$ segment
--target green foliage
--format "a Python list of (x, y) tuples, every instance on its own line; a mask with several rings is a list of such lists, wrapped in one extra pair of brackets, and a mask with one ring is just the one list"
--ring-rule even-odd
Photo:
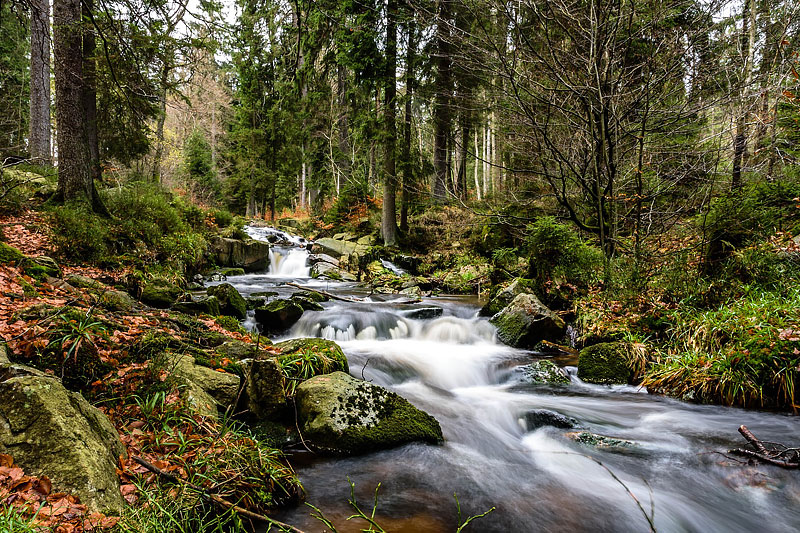
[(43, 530), (36, 525), (36, 515), (29, 518), (24, 516), (22, 512), (13, 506), (9, 505), (0, 506), (0, 533), (39, 533)]
[(99, 217), (83, 202), (77, 202), (55, 207), (52, 211), (53, 219), (53, 243), (60, 254), (65, 257), (90, 261), (96, 261), (106, 258), (110, 250), (110, 229), (107, 223)]
[(698, 401), (753, 407), (774, 407), (791, 410), (796, 404), (796, 394), (800, 361), (800, 323), (797, 317), (797, 310), (800, 305), (800, 291), (795, 287), (786, 295), (756, 290), (751, 293), (713, 309), (692, 311), (686, 308), (670, 313), (668, 319), (674, 325), (669, 332), (669, 341), (661, 348), (659, 362), (646, 375), (644, 383), (649, 388), (682, 398), (692, 398)]
[(29, 16), (22, 4), (3, 2), (0, 6), (0, 86), (4, 97), (0, 101), (0, 165), (5, 157), (25, 155), (25, 140), (28, 135), (29, 81), (29, 62), (30, 41), (27, 37)]
[(211, 147), (202, 132), (196, 129), (192, 133), (186, 140), (184, 148), (184, 163), (190, 186), (192, 187), (195, 192), (211, 198), (217, 197), (221, 192), (219, 180), (217, 180), (216, 173), (212, 165), (212, 158)]
[(602, 252), (584, 242), (569, 226), (559, 223), (552, 217), (542, 217), (526, 228), (525, 246), (528, 251), (530, 277), (543, 287), (548, 281), (578, 285), (585, 285), (597, 279), (602, 263)]

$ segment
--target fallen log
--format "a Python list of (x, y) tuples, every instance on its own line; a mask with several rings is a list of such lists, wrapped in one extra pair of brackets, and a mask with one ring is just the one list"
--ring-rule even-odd
[(154, 473), (177, 483), (182, 484), (202, 494), (204, 498), (248, 518), (262, 522), (266, 522), (281, 528), (283, 531), (287, 531), (293, 533), (304, 533), (304, 532), (289, 524), (284, 523), (261, 514), (250, 511), (224, 499), (217, 495), (209, 493), (206, 489), (189, 482), (171, 473), (164, 471), (140, 457), (136, 456), (131, 458), (136, 462)]

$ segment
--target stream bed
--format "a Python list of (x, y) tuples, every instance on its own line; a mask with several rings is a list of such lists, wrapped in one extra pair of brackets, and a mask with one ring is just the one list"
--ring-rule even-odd
[[(488, 319), (476, 317), (480, 304), (471, 297), (434, 297), (417, 304), (396, 304), (392, 295), (371, 295), (369, 303), (327, 302), (323, 311), (307, 312), (289, 332), (277, 339), (316, 336), (338, 341), (349, 360), (351, 374), (393, 390), (440, 421), (446, 441), (442, 446), (415, 444), (358, 457), (326, 459), (306, 452), (293, 454), (292, 461), (307, 492), (307, 501), (323, 510), (342, 533), (360, 531), (365, 522), (344, 520), (353, 513), (348, 504), (351, 480), (359, 503), (369, 512), (376, 486), (381, 483), (376, 520), (389, 532), (453, 532), (458, 526), (456, 492), (464, 518), (496, 507), (495, 511), (470, 525), (465, 531), (488, 532), (583, 531), (649, 531), (648, 514), (659, 532), (800, 531), (800, 472), (749, 464), (723, 455), (728, 449), (744, 445), (736, 429), (743, 423), (761, 439), (789, 444), (800, 442), (800, 419), (791, 415), (684, 403), (629, 386), (596, 386), (580, 382), (572, 369), (570, 385), (527, 385), (518, 367), (542, 356), (500, 344)], [(353, 283), (310, 279), (305, 243), (295, 238), (291, 246), (274, 246), (268, 272), (227, 278), (245, 296), (257, 291), (275, 291), (285, 297), (297, 291), (285, 281), (348, 296), (368, 297), (367, 290)], [(528, 430), (524, 414), (543, 408), (576, 419), (580, 430), (635, 442), (634, 448), (603, 449), (577, 443), (565, 435), (568, 430), (547, 426)], [(310, 516), (312, 509), (303, 505), (275, 516), (307, 532), (325, 530), (323, 524)], [(265, 239), (274, 229), (247, 228), (252, 237)], [(244, 325), (256, 327), (251, 317)]]

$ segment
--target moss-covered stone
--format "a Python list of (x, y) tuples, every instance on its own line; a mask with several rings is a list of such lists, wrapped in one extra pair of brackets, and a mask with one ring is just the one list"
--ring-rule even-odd
[(525, 382), (533, 384), (570, 384), (568, 373), (551, 361), (547, 360), (541, 360), (530, 364), (520, 367)]
[(70, 274), (66, 279), (67, 282), (74, 287), (78, 288), (91, 289), (104, 289), (104, 284), (88, 277), (76, 274)]
[(256, 358), (242, 361), (245, 379), (244, 392), (242, 401), (250, 416), (258, 420), (267, 420), (286, 407), (285, 384), (284, 374), (275, 358), (261, 356)]
[(545, 409), (537, 409), (524, 414), (521, 420), (527, 431), (532, 431), (539, 428), (548, 426), (563, 429), (569, 429), (577, 427), (579, 424), (577, 420), (571, 417), (566, 416), (557, 412)]
[(512, 302), (514, 298), (520, 294), (528, 293), (533, 294), (533, 290), (534, 286), (533, 281), (525, 278), (516, 278), (511, 284), (506, 287), (501, 289), (491, 296), (490, 300), (483, 306), (479, 312), (479, 316), (486, 316), (490, 317), (498, 313)]
[(226, 277), (231, 276), (237, 276), (245, 274), (245, 269), (238, 267), (231, 267), (227, 268), (222, 268), (217, 270), (216, 273)]
[(562, 319), (538, 300), (535, 295), (524, 293), (516, 296), (509, 305), (489, 320), (497, 327), (499, 339), (506, 344), (517, 348), (532, 349), (542, 340), (556, 340), (564, 335), (566, 325)]
[(60, 278), (62, 274), (60, 267), (54, 259), (46, 256), (40, 256), (36, 257), (26, 258), (21, 262), (24, 273), (41, 282), (45, 281), (47, 277)]
[(273, 345), (282, 352), (278, 357), (279, 363), (299, 353), (306, 353), (321, 354), (327, 359), (331, 359), (332, 363), (320, 369), (313, 375), (319, 375), (336, 371), (349, 372), (349, 367), (348, 360), (338, 344), (336, 342), (319, 338), (299, 338), (285, 341)]
[(250, 296), (245, 299), (246, 305), (247, 310), (253, 310), (259, 307), (264, 307), (267, 303), (267, 298)]
[[(174, 370), (175, 374), (184, 379), (190, 387), (190, 401), (200, 413), (215, 416), (217, 408), (225, 410), (235, 402), (239, 391), (240, 377), (229, 373), (222, 372), (197, 364), (193, 356), (179, 355), (175, 361)], [(208, 406), (206, 395), (213, 399), (213, 405)], [(191, 394), (194, 393), (194, 402)]]
[(241, 294), (230, 284), (225, 283), (218, 285), (207, 288), (207, 295), (216, 297), (219, 301), (220, 307), (220, 314), (231, 316), (241, 319), (246, 318), (247, 304)]
[(628, 346), (625, 342), (599, 343), (583, 349), (579, 354), (578, 369), (578, 377), (585, 382), (600, 384), (625, 384), (630, 383), (633, 377), (633, 372), (629, 364), (629, 351)]
[(436, 419), (420, 410), (398, 395), (374, 384), (358, 380), (341, 371), (312, 378), (301, 384), (297, 390), (298, 417), (302, 428), (301, 434), (313, 447), (322, 452), (340, 455), (351, 455), (371, 452), (417, 441), (435, 444), (443, 442), (443, 435)]
[(190, 301), (174, 303), (172, 307), (173, 310), (179, 312), (192, 315), (199, 315), (203, 314), (207, 315), (216, 316), (220, 314), (220, 304), (218, 299), (214, 295), (202, 298), (194, 299)]
[(100, 305), (104, 308), (111, 311), (127, 312), (132, 310), (136, 305), (136, 301), (126, 292), (115, 290), (109, 290), (102, 293), (100, 299)]
[(324, 308), (318, 303), (302, 296), (294, 295), (290, 299), (294, 301), (300, 305), (305, 311), (322, 311)]
[(0, 241), (0, 264), (3, 264), (11, 262), (18, 262), (22, 260), (25, 256), (22, 252), (15, 248)]
[[(311, 290), (305, 290), (298, 293), (293, 294), (293, 296), (299, 296), (310, 300), (319, 303), (330, 301), (330, 297), (326, 296), (319, 292)], [(253, 295), (254, 296), (258, 295), (255, 292)], [(278, 293), (273, 293), (276, 295)]]
[(569, 432), (567, 437), (581, 444), (592, 447), (609, 451), (624, 451), (638, 448), (638, 445), (632, 441), (605, 436), (588, 432)]
[(80, 394), (68, 392), (56, 378), (23, 375), (0, 382), (0, 452), (12, 455), (16, 463), (32, 475), (46, 475), (52, 480), (54, 490), (74, 493), (91, 510), (120, 514), (124, 504), (116, 471), (118, 457), (127, 455), (115, 429), (102, 412), (91, 406)]
[(155, 278), (144, 285), (141, 297), (141, 301), (149, 306), (164, 309), (168, 308), (174, 304), (181, 295), (182, 291), (179, 287), (167, 280), (162, 278)]
[[(215, 350), (220, 356), (229, 358), (234, 361), (237, 361), (255, 356), (257, 353), (255, 344), (250, 344), (236, 340), (230, 340), (215, 348)], [(272, 342), (267, 338), (261, 337), (260, 340), (261, 345), (268, 345)]]
[(284, 331), (296, 323), (300, 318), (305, 310), (296, 302), (288, 299), (277, 299), (267, 304), (266, 306), (255, 309), (255, 319), (261, 327), (263, 331), (267, 333)]

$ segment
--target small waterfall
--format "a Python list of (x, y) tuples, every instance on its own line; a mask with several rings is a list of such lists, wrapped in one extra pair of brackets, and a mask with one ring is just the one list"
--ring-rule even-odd
[(380, 261), (382, 266), (386, 269), (391, 271), (396, 275), (402, 275), (407, 274), (407, 272), (393, 263), (387, 260), (381, 259)]
[(274, 247), (269, 251), (270, 266), (267, 274), (272, 277), (293, 278), (310, 278), (310, 268), (307, 263), (309, 253), (304, 249), (285, 249)]
[(306, 247), (308, 243), (305, 238), (290, 234), (284, 231), (271, 227), (265, 227), (245, 226), (244, 230), (252, 239), (275, 244), (283, 244), (289, 246)]

